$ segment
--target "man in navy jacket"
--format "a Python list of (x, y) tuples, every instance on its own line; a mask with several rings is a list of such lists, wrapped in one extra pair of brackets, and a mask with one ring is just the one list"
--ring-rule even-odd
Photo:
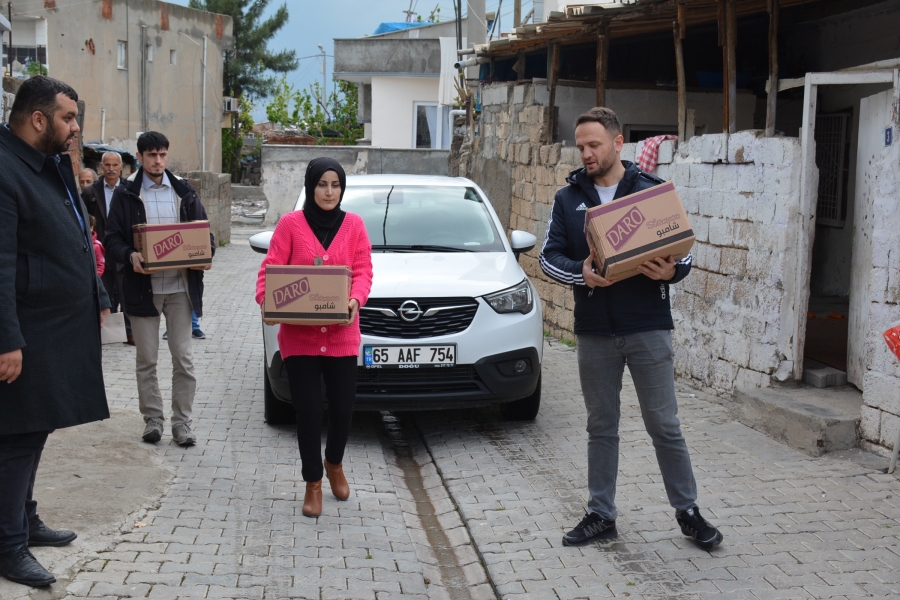
[(617, 537), (615, 495), (619, 447), (620, 392), (626, 363), (632, 376), (647, 431), (652, 439), (668, 497), (684, 535), (693, 538), (700, 547), (710, 550), (722, 542), (723, 535), (702, 517), (696, 504), (697, 491), (688, 450), (677, 416), (671, 331), (674, 327), (670, 309), (669, 286), (685, 278), (691, 270), (691, 255), (676, 262), (673, 257), (659, 257), (638, 267), (642, 274), (614, 283), (596, 273), (594, 258), (583, 232), (585, 210), (662, 183), (660, 179), (641, 171), (632, 163), (619, 159), (624, 142), (617, 116), (609, 108), (595, 108), (577, 118), (575, 136), (584, 167), (569, 174), (567, 185), (556, 192), (540, 260), (543, 271), (554, 280), (573, 286), (575, 301), (575, 329), (580, 380), (587, 410), (589, 503), (587, 513), (578, 526), (563, 536), (563, 545), (577, 545)]

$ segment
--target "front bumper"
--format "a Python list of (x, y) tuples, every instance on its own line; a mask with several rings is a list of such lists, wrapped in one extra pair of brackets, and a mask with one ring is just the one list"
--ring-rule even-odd
[[(450, 368), (394, 369), (370, 369), (360, 366), (357, 372), (356, 410), (430, 410), (479, 407), (518, 400), (533, 394), (539, 381), (541, 365), (537, 349), (529, 347), (484, 357), (473, 364), (459, 364)], [(289, 384), (280, 353), (276, 353), (267, 372), (274, 395), (285, 402), (290, 402)], [(522, 359), (528, 367), (521, 373), (514, 373), (514, 365)]]

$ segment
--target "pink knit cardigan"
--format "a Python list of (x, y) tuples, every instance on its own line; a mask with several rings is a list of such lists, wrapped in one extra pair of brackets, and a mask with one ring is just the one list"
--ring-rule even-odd
[[(297, 210), (281, 217), (272, 236), (269, 249), (259, 269), (256, 292), (256, 302), (261, 305), (265, 294), (265, 265), (313, 265), (316, 255), (323, 259), (323, 264), (349, 266), (352, 270), (351, 299), (356, 299), (361, 307), (365, 305), (371, 289), (373, 274), (371, 255), (371, 246), (362, 218), (355, 214), (347, 213), (329, 248), (325, 250), (312, 231), (302, 211)], [(282, 324), (277, 337), (282, 358), (299, 355), (308, 356), (358, 356), (361, 338), (358, 314), (356, 320), (348, 325), (321, 325), (313, 326)]]

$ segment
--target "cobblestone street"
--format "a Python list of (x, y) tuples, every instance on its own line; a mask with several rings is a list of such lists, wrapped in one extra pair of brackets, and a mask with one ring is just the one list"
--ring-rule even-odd
[[(388, 414), (356, 413), (344, 465), (353, 492), (348, 502), (338, 503), (325, 485), (322, 517), (312, 520), (301, 515), (303, 491), (295, 433), (290, 426), (271, 427), (263, 422), (263, 346), (253, 290), (261, 255), (252, 252), (246, 238), (257, 229), (234, 228), (231, 245), (218, 249), (213, 270), (206, 275), (204, 330), (209, 339), (194, 342), (198, 387), (193, 416), (199, 445), (184, 450), (173, 443), (168, 428), (156, 451), (176, 477), (155, 508), (140, 517), (140, 524), (109, 540), (109, 550), (92, 554), (70, 581), (58, 583), (50, 593), (13, 586), (0, 589), (13, 598), (116, 598), (355, 599), (368, 600), (423, 599), (729, 598), (900, 598), (900, 480), (882, 471), (887, 461), (857, 451), (812, 459), (734, 421), (724, 406), (699, 391), (680, 386), (680, 417), (692, 455), (703, 513), (724, 532), (724, 543), (711, 553), (696, 548), (677, 528), (630, 382), (626, 377), (622, 408), (618, 540), (579, 548), (562, 547), (562, 532), (578, 523), (586, 503), (586, 434), (574, 350), (548, 338), (544, 353), (542, 410), (534, 423), (504, 423), (496, 409)], [(141, 444), (132, 347), (117, 345), (105, 348), (104, 369), (111, 409), (133, 411), (134, 444)], [(164, 344), (159, 375), (167, 399), (171, 370)]]

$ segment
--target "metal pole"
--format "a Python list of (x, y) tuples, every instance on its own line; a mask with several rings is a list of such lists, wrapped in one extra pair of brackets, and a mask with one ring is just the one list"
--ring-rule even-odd
[(201, 170), (206, 170), (206, 87), (206, 61), (208, 36), (204, 35), (203, 40), (203, 56), (201, 64), (202, 70), (201, 74), (203, 82), (202, 88), (201, 111)]
[(11, 2), (7, 2), (8, 10), (8, 17), (10, 24), (10, 30), (8, 33), (8, 39), (9, 43), (8, 48), (8, 57), (9, 76), (12, 77), (12, 64), (13, 60), (12, 53), (13, 49), (12, 38), (12, 23), (11, 6)]

